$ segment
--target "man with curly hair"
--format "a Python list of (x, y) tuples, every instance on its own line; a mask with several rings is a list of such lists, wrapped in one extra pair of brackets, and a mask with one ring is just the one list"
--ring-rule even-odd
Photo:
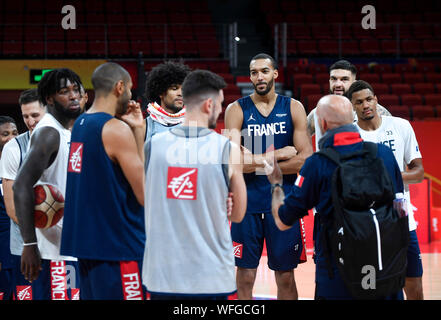
[(185, 115), (185, 110), (181, 88), (182, 84), (190, 69), (186, 64), (169, 61), (167, 61), (154, 67), (149, 73), (146, 80), (146, 86), (145, 95), (149, 103), (147, 109), (149, 115), (146, 120), (147, 127), (145, 141), (149, 140), (154, 134), (167, 130), (171, 127), (182, 123)]

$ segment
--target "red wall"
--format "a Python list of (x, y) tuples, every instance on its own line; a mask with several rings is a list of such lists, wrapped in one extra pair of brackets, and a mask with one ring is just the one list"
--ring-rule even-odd
[(439, 121), (415, 121), (411, 122), (415, 132), (423, 158), (423, 164), (425, 171), (427, 177), (434, 177), (431, 184), (432, 190), (432, 194), (433, 206), (437, 207), (441, 207), (441, 184), (437, 183), (441, 181), (441, 120)]

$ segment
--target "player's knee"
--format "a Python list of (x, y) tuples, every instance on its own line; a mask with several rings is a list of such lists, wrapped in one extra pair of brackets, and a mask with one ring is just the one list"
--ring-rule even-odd
[(276, 283), (279, 288), (284, 288), (282, 287), (289, 288), (295, 285), (295, 281), (293, 269), (288, 271), (275, 271), (275, 275)]
[(252, 269), (238, 268), (237, 273), (237, 285), (243, 287), (252, 287), (254, 284), (256, 276), (256, 271), (258, 270)]

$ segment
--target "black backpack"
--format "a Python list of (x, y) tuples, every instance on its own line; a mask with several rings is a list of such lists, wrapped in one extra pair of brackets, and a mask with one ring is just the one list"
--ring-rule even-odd
[(322, 231), (322, 239), (324, 246), (324, 251), (328, 264), (329, 277), (333, 277), (331, 261), (331, 255), (337, 266), (340, 274), (349, 292), (357, 299), (382, 299), (389, 295), (399, 292), (404, 286), (407, 263), (407, 251), (409, 239), (408, 216), (403, 217), (392, 207), (395, 196), (393, 185), (382, 159), (377, 158), (377, 144), (363, 141), (363, 148), (359, 151), (342, 155), (330, 147), (317, 152), (333, 161), (337, 166), (332, 177), (332, 201), (334, 208), (331, 218), (319, 218)]

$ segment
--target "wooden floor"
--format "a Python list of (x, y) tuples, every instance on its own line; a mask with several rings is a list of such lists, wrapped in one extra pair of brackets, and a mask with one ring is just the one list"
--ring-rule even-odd
[[(440, 241), (420, 246), (422, 254), (423, 272), (423, 287), (425, 300), (441, 300), (441, 241)], [(260, 262), (257, 274), (256, 281), (253, 293), (255, 299), (276, 299), (277, 293), (274, 276), (274, 272), (267, 267), (267, 257), (263, 256)], [(315, 285), (314, 281), (315, 277), (315, 267), (311, 254), (308, 254), (308, 261), (300, 265), (295, 271), (296, 282), (299, 295), (299, 299), (313, 299)]]

